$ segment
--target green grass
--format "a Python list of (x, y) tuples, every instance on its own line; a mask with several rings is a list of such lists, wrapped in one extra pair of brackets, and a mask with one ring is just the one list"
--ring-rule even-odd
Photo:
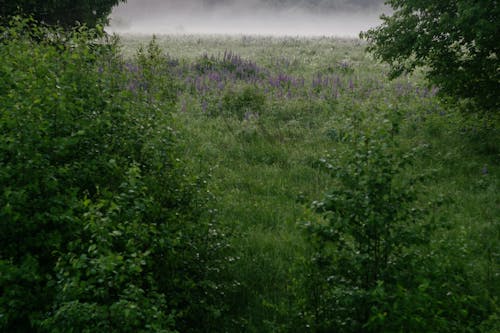
[[(441, 104), (436, 97), (419, 97), (413, 88), (426, 86), (419, 73), (390, 83), (386, 79), (387, 66), (376, 63), (365, 51), (362, 41), (327, 38), (288, 38), (172, 36), (158, 36), (158, 43), (166, 53), (186, 64), (196, 61), (204, 54), (217, 55), (229, 50), (255, 62), (273, 73), (285, 73), (311, 80), (315, 73), (334, 73), (345, 80), (352, 79), (368, 87), (372, 83), (383, 87), (369, 96), (361, 90), (343, 94), (333, 101), (316, 96), (309, 98), (276, 99), (267, 95), (264, 107), (257, 117), (246, 119), (228, 116), (210, 116), (202, 113), (199, 95), (181, 92), (180, 98), (185, 104), (183, 111), (180, 103), (174, 116), (183, 132), (185, 143), (184, 157), (194, 171), (209, 176), (209, 190), (215, 194), (219, 223), (230, 228), (234, 255), (232, 270), (235, 286), (228, 298), (229, 316), (226, 325), (228, 331), (264, 332), (290, 331), (290, 318), (296, 318), (297, 300), (297, 280), (308, 255), (308, 246), (300, 226), (306, 221), (322, 219), (311, 211), (310, 204), (321, 197), (336, 181), (320, 167), (319, 160), (339, 145), (338, 135), (349, 135), (350, 131), (358, 131), (356, 118), (398, 109), (401, 113), (399, 137), (402, 147), (411, 148), (423, 143), (429, 146), (413, 171), (429, 173), (431, 177), (424, 184), (423, 201), (440, 201), (428, 214), (442, 225), (433, 237), (433, 246), (449, 262), (459, 262), (465, 267), (477, 293), (486, 295), (485, 299), (492, 300), (499, 295), (500, 183), (500, 155), (498, 122), (486, 129), (475, 122), (465, 126), (465, 117), (453, 107)], [(140, 44), (149, 40), (133, 36), (124, 36), (122, 40), (124, 56), (131, 56)], [(399, 96), (396, 86), (412, 84), (411, 92)], [(339, 71), (341, 61), (349, 64), (349, 73)], [(361, 126), (376, 126), (379, 118), (375, 117)]]

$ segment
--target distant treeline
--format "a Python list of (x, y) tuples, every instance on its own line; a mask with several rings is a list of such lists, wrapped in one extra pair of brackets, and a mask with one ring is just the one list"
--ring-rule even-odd
[[(306, 8), (323, 8), (340, 9), (344, 8), (367, 7), (376, 7), (382, 5), (384, 1), (382, 0), (253, 0), (252, 2), (261, 3), (266, 4), (272, 7), (280, 8), (284, 8), (292, 6), (298, 6)], [(235, 0), (201, 0), (206, 4), (218, 5), (219, 4), (233, 4), (245, 2), (249, 1)]]
[(253, 7), (261, 9), (268, 7), (274, 9), (278, 9), (283, 10), (295, 8), (302, 8), (306, 10), (350, 10), (373, 9), (383, 5), (384, 0), (171, 0), (167, 2), (160, 0), (128, 0), (125, 6), (127, 11), (134, 12), (139, 12), (145, 9), (166, 10), (170, 10), (178, 8), (189, 8), (193, 9), (200, 8), (211, 8), (216, 9), (219, 7)]

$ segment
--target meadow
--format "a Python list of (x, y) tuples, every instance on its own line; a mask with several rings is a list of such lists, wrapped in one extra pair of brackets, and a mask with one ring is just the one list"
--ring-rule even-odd
[[(389, 81), (386, 66), (375, 61), (365, 50), (364, 42), (358, 39), (236, 36), (194, 36), (158, 36), (155, 41), (170, 61), (172, 74), (180, 86), (175, 118), (182, 130), (185, 142), (184, 156), (195, 173), (206, 175), (209, 189), (214, 194), (218, 223), (229, 228), (232, 247), (231, 270), (234, 287), (227, 296), (226, 303), (233, 331), (263, 332), (294, 331), (331, 331), (318, 323), (333, 314), (315, 302), (307, 311), (304, 280), (312, 280), (310, 263), (316, 250), (307, 236), (307, 225), (324, 223), (325, 215), (317, 213), (313, 203), (320, 201), (338, 184), (337, 176), (325, 168), (334, 154), (356, 149), (356, 136), (373, 134), (384, 128), (391, 132), (396, 149), (405, 152), (421, 147), (411, 166), (402, 171), (403, 178), (417, 175), (423, 179), (417, 187), (416, 201), (425, 212), (422, 218), (432, 230), (420, 265), (437, 265), (435, 272), (419, 279), (415, 288), (431, 289), (439, 308), (454, 305), (450, 309), (433, 311), (444, 314), (448, 311), (456, 322), (445, 327), (452, 330), (466, 331), (475, 310), (466, 309), (475, 302), (494, 309), (499, 289), (498, 253), (500, 224), (499, 163), (500, 159), (498, 121), (480, 118), (436, 97), (438, 89), (427, 85), (419, 73)], [(436, 303), (426, 299), (407, 304), (411, 309), (400, 320), (428, 322), (422, 328), (443, 331), (437, 318), (430, 319), (416, 308)], [(124, 57), (131, 57), (140, 45), (147, 45), (148, 37), (126, 36), (121, 37)], [(409, 274), (419, 275), (417, 267), (409, 268)], [(455, 288), (469, 290), (463, 294)]]
[(284, 37), (168, 35), (154, 37), (125, 35), (116, 40), (98, 30), (79, 28), (69, 32), (17, 18), (0, 30), (0, 169), (0, 330), (11, 332), (499, 332), (500, 136), (498, 114), (481, 112), (442, 96), (422, 78), (425, 68), (392, 81), (387, 79), (388, 67), (375, 61), (358, 39)]

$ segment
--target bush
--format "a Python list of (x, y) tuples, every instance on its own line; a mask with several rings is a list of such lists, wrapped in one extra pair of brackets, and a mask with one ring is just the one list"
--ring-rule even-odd
[(428, 235), (418, 220), (420, 211), (416, 203), (415, 179), (402, 177), (411, 163), (413, 153), (399, 153), (391, 132), (395, 127), (375, 129), (358, 132), (351, 132), (348, 138), (352, 150), (342, 151), (334, 151), (331, 156), (322, 161), (338, 182), (338, 186), (331, 190), (323, 200), (314, 203), (315, 209), (325, 214), (326, 224), (309, 224), (309, 229), (319, 249), (313, 260), (319, 270), (322, 289), (314, 302), (319, 331), (360, 332), (373, 325), (379, 318), (374, 316), (377, 306), (373, 298), (381, 293), (391, 292), (399, 286), (411, 286), (414, 282), (411, 272), (418, 258), (414, 258), (410, 246), (422, 244), (428, 239)]
[[(305, 278), (306, 299), (305, 316), (317, 332), (440, 332), (475, 331), (480, 324), (491, 325), (491, 315), (495, 308), (485, 297), (474, 291), (473, 282), (466, 275), (466, 263), (456, 260), (454, 250), (433, 246), (431, 242), (441, 224), (426, 212), (433, 207), (420, 202), (423, 174), (415, 174), (414, 164), (422, 146), (408, 151), (402, 149), (396, 135), (400, 127), (401, 119), (397, 112), (391, 111), (391, 119), (364, 113), (346, 115), (350, 121), (336, 129), (334, 138), (339, 148), (321, 161), (324, 167), (334, 177), (336, 185), (323, 199), (314, 203), (314, 209), (322, 214), (323, 221), (306, 224), (307, 233), (313, 248), (309, 270)], [(439, 244), (446, 244), (447, 240), (439, 240)]]
[(183, 166), (169, 109), (173, 101), (162, 103), (152, 97), (159, 91), (148, 90), (149, 84), (140, 94), (129, 86), (136, 78), (121, 60), (113, 43), (96, 39), (96, 31), (83, 29), (70, 32), (34, 27), (19, 19), (15, 26), (1, 29), (0, 98), (0, 264), (0, 326), (2, 331), (17, 332), (36, 331), (67, 332), (165, 332), (180, 330), (184, 332), (214, 325), (223, 308), (220, 293), (223, 289), (218, 277), (223, 268), (223, 252), (227, 244), (217, 231), (207, 205), (211, 198), (204, 189), (203, 181), (189, 175)]
[(152, 39), (145, 47), (141, 45), (138, 50), (135, 56), (135, 60), (134, 64), (129, 64), (128, 69), (134, 80), (130, 86), (134, 91), (146, 94), (149, 103), (158, 103), (168, 105), (176, 104), (178, 85), (173, 79), (171, 64), (170, 60), (163, 52), (157, 42), (156, 35)]
[(253, 116), (257, 116), (264, 110), (266, 99), (264, 95), (255, 86), (246, 86), (239, 91), (228, 90), (224, 95), (222, 99), (222, 112), (230, 116), (233, 116), (239, 119), (247, 118)]

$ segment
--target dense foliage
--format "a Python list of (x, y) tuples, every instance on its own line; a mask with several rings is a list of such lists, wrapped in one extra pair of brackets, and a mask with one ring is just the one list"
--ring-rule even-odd
[(374, 52), (375, 56), (391, 65), (393, 76), (412, 71), (416, 66), (429, 66), (427, 77), (445, 93), (455, 97), (471, 100), (482, 108), (497, 111), (499, 106), (498, 91), (500, 91), (500, 73), (498, 69), (500, 65), (498, 36), (500, 35), (500, 7), (497, 1), (486, 0), (476, 1), (463, 0), (439, 1), (390, 0), (386, 2), (393, 7), (394, 13), (389, 16), (382, 16), (383, 24), (377, 28), (371, 30), (361, 35), (371, 43), (369, 49)]
[(22, 14), (25, 15), (31, 15), (37, 20), (46, 24), (53, 25), (60, 25), (68, 28), (78, 23), (94, 27), (99, 23), (105, 22), (113, 7), (121, 2), (126, 0), (110, 0), (102, 1), (88, 0), (66, 1), (53, 1), (33, 0), (21, 1), (3, 0), (0, 9), (0, 21), (7, 22), (11, 16)]
[[(57, 30), (33, 27), (25, 21), (16, 21), (14, 26), (0, 31), (0, 200), (0, 330), (10, 332), (169, 332), (177, 330), (185, 332), (212, 325), (222, 307), (217, 301), (221, 288), (214, 278), (221, 270), (219, 262), (226, 244), (217, 231), (205, 203), (211, 198), (204, 188), (203, 181), (189, 175), (181, 160), (180, 147), (170, 114), (175, 99), (168, 68), (154, 44), (138, 54), (134, 62), (126, 63), (121, 60), (113, 43), (101, 39), (96, 31), (83, 29), (67, 33)], [(152, 70), (163, 75), (161, 81), (148, 78)]]

